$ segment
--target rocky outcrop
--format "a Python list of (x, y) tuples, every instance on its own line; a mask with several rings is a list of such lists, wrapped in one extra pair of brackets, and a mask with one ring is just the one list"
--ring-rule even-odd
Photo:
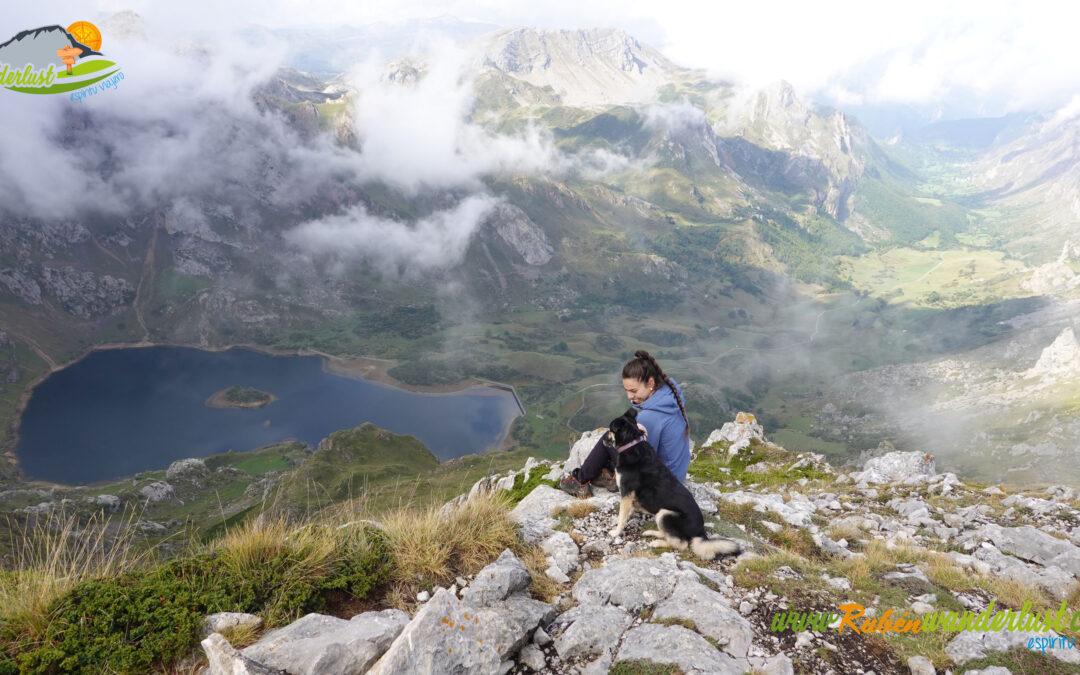
[(1024, 377), (1034, 377), (1055, 379), (1068, 378), (1074, 378), (1080, 375), (1080, 343), (1077, 339), (1071, 326), (1064, 329), (1050, 345), (1043, 349), (1038, 360), (1035, 365), (1024, 373)]
[(505, 551), (496, 561), (482, 570), (460, 599), (452, 590), (440, 589), (425, 604), (370, 671), (372, 675), (392, 673), (482, 673), (504, 672), (514, 665), (512, 659), (528, 641), (537, 627), (551, 621), (557, 612), (553, 606), (528, 597), (527, 588), (531, 578), (524, 566), (511, 552)]
[(118, 308), (131, 303), (135, 297), (135, 287), (125, 279), (117, 278), (107, 274), (99, 276), (92, 272), (79, 270), (72, 267), (57, 267), (44, 265), (41, 272), (42, 282), (46, 290), (59, 301), (68, 312), (82, 319), (89, 319), (110, 314)]
[(752, 439), (763, 443), (766, 442), (763, 428), (754, 415), (740, 411), (733, 422), (725, 423), (720, 430), (714, 430), (708, 437), (703, 445), (703, 448), (721, 441), (730, 443), (728, 452), (734, 454), (749, 446)]
[(552, 257), (554, 250), (543, 230), (532, 221), (524, 211), (510, 204), (501, 204), (489, 217), (487, 222), (497, 235), (529, 265), (537, 266), (546, 264)]
[(665, 83), (678, 68), (661, 53), (617, 29), (541, 30), (529, 28), (513, 28), (493, 32), (484, 37), (482, 66), (540, 89), (548, 87), (556, 93), (564, 104), (579, 106), (604, 105), (651, 100), (657, 87)]
[(0, 282), (6, 286), (8, 291), (30, 305), (38, 305), (42, 304), (41, 295), (41, 289), (37, 282), (17, 270), (9, 269), (0, 270)]
[(188, 481), (192, 482), (204, 480), (209, 477), (210, 472), (205, 463), (202, 459), (194, 458), (188, 458), (175, 461), (171, 463), (166, 473), (166, 479), (170, 481)]
[(176, 493), (174, 488), (171, 484), (162, 481), (158, 481), (142, 487), (138, 493), (143, 496), (147, 503), (153, 504), (176, 499)]
[(856, 483), (877, 484), (885, 484), (897, 482), (907, 484), (916, 484), (926, 482), (935, 475), (935, 461), (932, 455), (918, 452), (891, 452), (882, 456), (869, 459), (864, 465), (863, 470), (852, 474), (852, 478)]
[[(550, 567), (544, 572), (562, 589), (550, 604), (529, 596), (530, 571), (508, 550), (470, 579), (418, 594), (419, 606), (411, 617), (395, 610), (365, 613), (350, 620), (311, 615), (236, 653), (218, 634), (203, 642), (214, 673), (325, 672), (603, 673), (622, 661), (672, 666), (687, 672), (792, 675), (796, 661), (804, 672), (906, 672), (895, 656), (865, 652), (866, 636), (843, 637), (830, 628), (769, 630), (776, 614), (798, 609), (803, 598), (778, 595), (765, 586), (743, 588), (736, 584), (730, 560), (696, 564), (669, 552), (655, 555), (641, 534), (650, 520), (634, 516), (620, 539), (607, 534), (618, 510), (618, 495), (602, 489), (582, 500), (541, 484), (511, 511), (524, 539), (540, 546)], [(997, 487), (975, 490), (950, 473), (936, 474), (934, 458), (921, 453), (889, 453), (869, 460), (861, 471), (838, 474), (819, 457), (812, 458), (815, 469), (835, 478), (811, 488), (806, 478), (777, 488), (689, 482), (688, 487), (706, 512), (723, 512), (723, 503), (749, 505), (770, 518), (758, 522), (768, 530), (799, 532), (798, 540), (813, 542), (819, 560), (859, 558), (872, 540), (891, 550), (901, 549), (921, 562), (897, 562), (878, 576), (880, 583), (903, 589), (904, 607), (867, 606), (867, 618), (888, 610), (924, 619), (942, 608), (940, 593), (951, 593), (958, 604), (975, 613), (987, 611), (990, 598), (983, 592), (943, 590), (927, 560), (933, 555), (969, 575), (1004, 579), (1039, 588), (1060, 601), (1072, 597), (1080, 577), (1080, 511), (1072, 505), (1080, 492), (1060, 485), (1032, 494), (1007, 494)], [(951, 638), (945, 651), (955, 665), (1025, 644), (1028, 634), (1003, 631), (961, 631)], [(808, 583), (813, 592), (825, 589), (836, 604), (852, 597), (855, 587), (843, 574), (811, 572), (792, 563), (771, 570), (770, 578)], [(530, 460), (522, 471), (483, 479), (468, 494), (475, 495), (507, 488), (519, 473), (558, 479), (570, 464)], [(752, 418), (745, 416), (728, 432), (738, 440), (753, 432)], [(907, 663), (912, 673), (934, 673), (931, 662), (913, 656)], [(748, 533), (741, 561), (766, 550)], [(1022, 524), (997, 522), (1020, 513), (1022, 507), (1032, 522)], [(1080, 660), (1072, 650), (1057, 650), (1050, 655), (1072, 663)], [(578, 443), (591, 447), (597, 432), (589, 432)], [(803, 461), (795, 454), (782, 468)], [(765, 448), (775, 462), (777, 447)], [(709, 526), (725, 525), (713, 516)]]

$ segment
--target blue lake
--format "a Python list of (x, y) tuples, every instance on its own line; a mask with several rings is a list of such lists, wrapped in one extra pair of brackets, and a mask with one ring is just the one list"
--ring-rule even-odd
[[(17, 453), (24, 476), (67, 484), (86, 484), (166, 467), (175, 459), (249, 450), (293, 438), (314, 446), (332, 432), (369, 422), (395, 433), (414, 435), (442, 461), (499, 447), (519, 407), (512, 392), (484, 387), (446, 394), (415, 393), (323, 371), (323, 358), (315, 356), (274, 356), (244, 349), (211, 352), (180, 346), (100, 350), (54, 374), (36, 387), (23, 415)], [(235, 384), (275, 394), (278, 400), (257, 409), (213, 408), (204, 405), (209, 396)]]

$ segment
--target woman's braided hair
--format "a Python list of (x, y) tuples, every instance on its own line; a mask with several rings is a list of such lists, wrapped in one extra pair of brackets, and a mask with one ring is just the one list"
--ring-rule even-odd
[(689, 435), (689, 424), (684, 405), (676, 388), (653, 357), (646, 350), (637, 350), (634, 358), (628, 361), (623, 367), (622, 374), (623, 379), (633, 379), (647, 383), (651, 377), (657, 382), (663, 382), (672, 390), (679, 407), (686, 426), (684, 438)]

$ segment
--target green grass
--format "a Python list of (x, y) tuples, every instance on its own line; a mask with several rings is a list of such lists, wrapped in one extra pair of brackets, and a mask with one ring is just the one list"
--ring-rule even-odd
[[(791, 469), (786, 468), (799, 460), (796, 455), (781, 448), (764, 444), (754, 439), (748, 447), (733, 455), (728, 454), (729, 443), (719, 442), (700, 450), (690, 465), (688, 474), (699, 480), (721, 482), (720, 490), (738, 489), (733, 481), (740, 481), (743, 486), (773, 486), (797, 481), (803, 478), (811, 480), (829, 480), (831, 475), (806, 467)], [(746, 471), (749, 467), (764, 462), (774, 463), (776, 467), (761, 473)]]
[(1016, 648), (1008, 651), (991, 654), (986, 657), (968, 662), (961, 667), (952, 671), (958, 675), (971, 670), (981, 669), (993, 666), (1000, 666), (1006, 668), (1013, 673), (1037, 673), (1041, 675), (1075, 675), (1080, 674), (1080, 665), (1066, 663), (1048, 655), (1043, 655), (1040, 651), (1023, 648)]
[(626, 660), (613, 663), (609, 670), (609, 675), (680, 675), (685, 672), (675, 664), (659, 664), (648, 661), (640, 660)]

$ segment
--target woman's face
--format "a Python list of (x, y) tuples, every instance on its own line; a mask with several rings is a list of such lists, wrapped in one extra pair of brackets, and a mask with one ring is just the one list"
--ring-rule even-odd
[(651, 396), (655, 389), (655, 379), (650, 377), (647, 383), (633, 378), (623, 378), (623, 386), (629, 400), (632, 404), (637, 405), (643, 402)]

